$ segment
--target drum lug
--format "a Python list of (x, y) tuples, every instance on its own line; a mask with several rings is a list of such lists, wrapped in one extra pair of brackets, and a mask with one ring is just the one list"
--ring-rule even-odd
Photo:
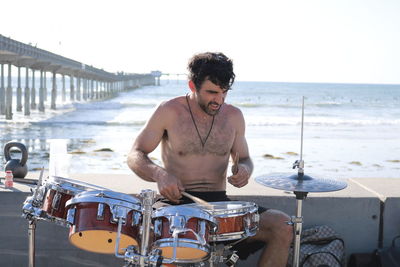
[(104, 220), (104, 204), (102, 203), (98, 203), (97, 215), (96, 219), (97, 217), (97, 220)]
[(247, 236), (252, 236), (251, 229), (250, 230), (251, 224), (251, 220), (250, 218), (251, 214), (246, 214), (248, 215), (244, 217), (244, 222), (245, 232)]
[(76, 208), (70, 208), (67, 213), (67, 219), (66, 217), (67, 223), (70, 223), (68, 224), (72, 225), (76, 222), (74, 222), (75, 220), (75, 216)]
[(114, 205), (111, 210), (112, 214), (112, 222), (118, 223), (118, 219), (121, 219), (124, 226), (126, 223), (126, 221), (128, 210), (129, 212), (128, 208), (127, 208), (120, 206)]
[(169, 230), (171, 234), (174, 232), (174, 229), (183, 229), (186, 223), (186, 218), (183, 216), (175, 215), (170, 218), (170, 228)]
[(54, 196), (52, 203), (52, 209), (57, 210), (59, 210), (60, 206), (61, 200), (62, 195), (58, 192), (56, 192), (56, 194)]
[(161, 219), (156, 219), (154, 223), (154, 233), (156, 237), (160, 237), (162, 234), (161, 229), (162, 231), (161, 226), (162, 228), (162, 223)]
[(139, 212), (135, 212), (135, 210), (132, 215), (132, 224), (131, 226), (139, 225), (140, 224), (141, 214)]
[(199, 228), (198, 231), (200, 236), (203, 237), (205, 236), (206, 232), (206, 222), (207, 221), (201, 220), (199, 224)]

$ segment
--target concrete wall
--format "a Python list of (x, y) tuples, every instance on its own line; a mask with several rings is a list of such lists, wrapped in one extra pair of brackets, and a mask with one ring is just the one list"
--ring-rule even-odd
[[(345, 242), (347, 256), (356, 252), (371, 252), (378, 247), (380, 223), (380, 209), (385, 189), (380, 189), (380, 194), (370, 189), (371, 184), (377, 184), (376, 180), (357, 179), (348, 181), (348, 187), (342, 191), (327, 193), (310, 193), (303, 203), (304, 228), (315, 225), (327, 224), (337, 231), (343, 238)], [(30, 186), (23, 184), (16, 183), (13, 190), (3, 189), (3, 184), (0, 184), (0, 266), (26, 266), (28, 262), (28, 223), (26, 219), (21, 217), (21, 209), (23, 201), (30, 193)], [(68, 240), (68, 229), (49, 222), (40, 221), (37, 225), (36, 236), (36, 262), (38, 266), (123, 266), (123, 260), (111, 255), (96, 254), (78, 249), (71, 245)], [(296, 206), (296, 201), (293, 193), (263, 187), (252, 181), (247, 187), (240, 189), (228, 186), (228, 193), (236, 200), (251, 201), (263, 206), (281, 210), (290, 215), (295, 214)], [(72, 178), (109, 188), (115, 191), (130, 194), (137, 194), (143, 189), (151, 189), (156, 190), (156, 184), (140, 181), (132, 175), (99, 175), (71, 175)], [(383, 215), (383, 235), (382, 239), (385, 246), (389, 244), (393, 236), (400, 234), (399, 196), (394, 193), (384, 199), (385, 205)], [(240, 262), (237, 266), (255, 266), (260, 252), (258, 252), (246, 261)], [(389, 188), (399, 188), (400, 180), (392, 179)]]
[(381, 179), (377, 178), (375, 179), (369, 178), (363, 179), (352, 179), (353, 182), (358, 183), (362, 187), (369, 191), (380, 199), (384, 205), (382, 216), (383, 223), (381, 226), (382, 230), (381, 242), (384, 247), (389, 247), (394, 237), (399, 236), (400, 234), (400, 179), (391, 178), (385, 179)]
[[(36, 232), (36, 266), (105, 266), (123, 266), (123, 260), (117, 258), (111, 255), (95, 254), (78, 249), (71, 245), (68, 240), (68, 229), (48, 222), (41, 221), (37, 223)], [(0, 199), (0, 266), (28, 266), (28, 221), (21, 217), (21, 205), (29, 194), (21, 192), (14, 192), (10, 193), (4, 192), (0, 192)]]

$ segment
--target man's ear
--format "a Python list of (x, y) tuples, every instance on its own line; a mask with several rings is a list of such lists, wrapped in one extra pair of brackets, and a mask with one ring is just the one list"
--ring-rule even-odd
[(196, 87), (193, 81), (191, 80), (189, 80), (189, 84), (188, 82), (190, 90), (194, 93), (196, 91)]

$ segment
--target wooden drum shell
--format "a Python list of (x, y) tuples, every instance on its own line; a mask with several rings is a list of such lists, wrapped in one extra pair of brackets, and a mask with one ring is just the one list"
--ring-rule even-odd
[[(69, 208), (75, 208), (75, 213), (74, 222), (70, 229), (69, 236), (70, 242), (79, 248), (90, 251), (100, 253), (113, 254), (115, 251), (115, 246), (118, 229), (118, 222), (112, 222), (112, 214), (110, 208), (107, 204), (104, 204), (103, 217), (101, 220), (97, 218), (98, 206), (103, 203), (91, 202), (83, 202), (74, 204)], [(119, 253), (123, 253), (123, 249), (130, 245), (138, 246), (139, 242), (139, 225), (132, 225), (134, 213), (139, 212), (135, 210), (130, 210), (127, 214), (126, 221), (122, 224), (121, 231), (120, 248)], [(86, 241), (85, 238), (91, 239)]]
[[(161, 236), (156, 236), (154, 237), (155, 241), (160, 239), (171, 238), (172, 238), (172, 233), (170, 233), (170, 223), (167, 217), (162, 217), (158, 219), (162, 219), (161, 226)], [(198, 218), (192, 217), (186, 222), (185, 227), (185, 228), (192, 229), (194, 232), (199, 233), (200, 231), (200, 219)], [(187, 232), (178, 234), (178, 238), (183, 238), (188, 239), (197, 240), (195, 236), (192, 232), (188, 231)], [(207, 243), (209, 238), (210, 227), (209, 223), (206, 223), (206, 229), (204, 237), (206, 241)]]
[[(59, 192), (53, 189), (48, 189), (46, 195), (42, 208), (42, 210), (43, 210), (50, 216), (65, 220), (67, 215), (67, 210), (68, 210), (65, 206), (66, 202), (74, 196), (66, 193), (60, 192)], [(53, 201), (55, 201), (55, 196), (60, 197), (59, 204), (58, 202), (57, 207), (53, 207)]]

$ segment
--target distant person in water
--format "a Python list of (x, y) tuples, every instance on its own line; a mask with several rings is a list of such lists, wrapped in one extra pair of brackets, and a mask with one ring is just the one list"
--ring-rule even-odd
[[(128, 156), (128, 165), (136, 174), (144, 180), (157, 183), (160, 194), (168, 200), (170, 204), (182, 204), (189, 203), (188, 199), (182, 196), (181, 192), (185, 191), (191, 194), (209, 201), (229, 201), (226, 192), (226, 181), (236, 187), (241, 188), (247, 184), (253, 170), (253, 164), (249, 154), (247, 142), (245, 136), (245, 120), (240, 109), (224, 102), (235, 78), (232, 61), (222, 53), (207, 53), (195, 54), (188, 63), (189, 77), (188, 85), (190, 92), (186, 95), (173, 98), (160, 104), (156, 109), (137, 137)], [(287, 223), (291, 218), (281, 211), (259, 207), (260, 216), (259, 229), (256, 235), (248, 238), (234, 246), (233, 250), (237, 250), (241, 259), (247, 258), (252, 248), (257, 249), (267, 244), (259, 260), (259, 266), (269, 266), (273, 267), (286, 266), (289, 248), (293, 238), (293, 228)], [(152, 152), (161, 142), (163, 167), (157, 165), (149, 159), (148, 154)], [(239, 162), (233, 175), (227, 177), (227, 170), (230, 157), (234, 158), (237, 153), (239, 157)]]

